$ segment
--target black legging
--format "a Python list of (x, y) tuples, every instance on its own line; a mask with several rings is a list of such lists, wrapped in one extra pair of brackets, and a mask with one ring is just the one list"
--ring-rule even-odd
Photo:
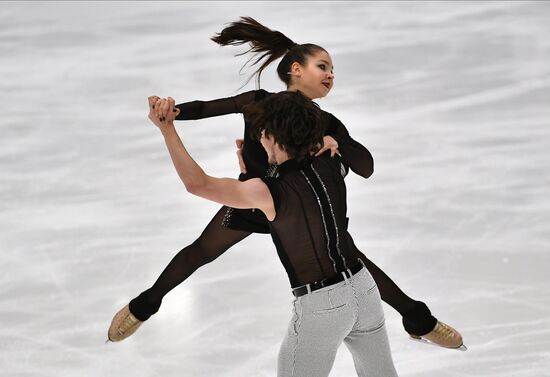
[[(144, 321), (159, 310), (163, 297), (170, 291), (185, 280), (200, 267), (214, 260), (231, 247), (250, 235), (250, 232), (234, 230), (224, 227), (221, 223), (228, 207), (223, 206), (217, 213), (207, 226), (198, 239), (188, 246), (182, 249), (170, 262), (153, 285), (130, 302), (130, 311), (140, 320)], [(371, 260), (367, 259), (365, 264), (378, 286), (382, 299), (400, 313), (403, 317), (403, 324), (407, 332), (416, 335), (424, 335), (433, 329), (437, 320), (431, 314), (427, 306), (422, 302), (414, 300), (408, 296), (380, 269)]]

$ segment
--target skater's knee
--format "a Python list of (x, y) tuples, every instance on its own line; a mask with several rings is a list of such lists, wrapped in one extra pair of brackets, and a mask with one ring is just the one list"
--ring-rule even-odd
[(195, 240), (191, 246), (205, 259), (210, 262), (214, 260), (226, 251), (230, 247), (224, 245), (217, 242), (213, 242), (213, 240), (206, 240), (200, 237), (196, 240)]

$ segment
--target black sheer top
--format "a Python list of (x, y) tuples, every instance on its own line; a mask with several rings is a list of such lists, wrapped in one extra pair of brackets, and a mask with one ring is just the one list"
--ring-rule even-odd
[(276, 177), (267, 177), (263, 179), (269, 188), (275, 203), (276, 217), (270, 224), (271, 235), (276, 246), (279, 257), (286, 270), (293, 288), (330, 277), (359, 263), (358, 259), (365, 256), (356, 249), (347, 231), (347, 221), (346, 188), (344, 180), (347, 170), (340, 157), (330, 158), (330, 151), (316, 158), (312, 158), (299, 162), (293, 159), (285, 162), (278, 167)]
[[(175, 105), (181, 110), (176, 120), (186, 120), (199, 119), (234, 113), (242, 113), (244, 106), (252, 102), (261, 100), (273, 94), (262, 89), (243, 93), (237, 96), (207, 101), (194, 101)], [(368, 178), (373, 172), (373, 158), (369, 151), (359, 143), (351, 138), (346, 128), (335, 116), (323, 110), (322, 115), (328, 119), (327, 124), (326, 135), (332, 136), (338, 143), (340, 153), (345, 164), (349, 166), (358, 175)], [(267, 155), (260, 142), (252, 139), (249, 134), (250, 123), (245, 120), (243, 158), (247, 170), (246, 174), (240, 174), (239, 180), (243, 181), (252, 178), (261, 178), (266, 177), (269, 167)]]
[[(295, 287), (321, 280), (353, 266), (358, 263), (358, 258), (368, 261), (364, 255), (356, 248), (347, 230), (346, 205), (346, 188), (343, 179), (349, 168), (357, 174), (367, 178), (373, 173), (373, 157), (366, 148), (351, 138), (345, 126), (332, 114), (322, 111), (327, 127), (325, 133), (333, 137), (338, 143), (341, 156), (331, 157), (328, 151), (321, 156), (308, 159), (299, 163), (295, 160), (290, 160), (277, 167), (269, 165), (267, 155), (260, 142), (252, 139), (249, 134), (250, 123), (245, 120), (243, 157), (248, 173), (238, 175), (241, 181), (253, 178), (261, 178), (269, 187), (275, 202), (277, 214), (273, 222), (269, 222), (269, 229), (277, 249), (278, 254), (288, 274), (291, 286)], [(242, 113), (244, 106), (252, 102), (261, 100), (272, 94), (264, 90), (253, 90), (236, 96), (208, 101), (194, 101), (175, 105), (181, 110), (176, 120), (200, 119), (233, 113)], [(261, 211), (245, 210), (233, 210), (244, 212), (248, 216), (241, 216), (249, 219), (255, 216), (259, 222), (265, 224), (267, 220)], [(192, 257), (195, 265), (199, 266), (207, 262), (206, 257), (200, 253), (194, 253)], [(254, 232), (268, 232), (267, 226), (252, 227), (247, 223), (244, 228)], [(230, 228), (238, 230), (240, 226)]]

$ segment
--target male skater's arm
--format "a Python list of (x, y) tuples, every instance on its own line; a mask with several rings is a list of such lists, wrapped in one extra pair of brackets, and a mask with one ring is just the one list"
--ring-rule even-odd
[(155, 107), (160, 106), (159, 112), (168, 114), (166, 119), (162, 123), (153, 108), (150, 99), (150, 120), (161, 130), (174, 165), (188, 192), (233, 208), (257, 208), (263, 211), (268, 219), (273, 219), (275, 215), (274, 203), (270, 192), (266, 184), (259, 178), (251, 179), (243, 182), (229, 178), (218, 178), (207, 175), (203, 170), (192, 158), (187, 151), (175, 129), (173, 122), (178, 113), (174, 114), (165, 110), (174, 108), (174, 101), (169, 96), (168, 100), (160, 100), (156, 102)]

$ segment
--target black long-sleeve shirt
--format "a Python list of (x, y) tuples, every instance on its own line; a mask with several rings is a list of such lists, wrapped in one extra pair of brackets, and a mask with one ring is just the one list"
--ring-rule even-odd
[[(188, 120), (199, 119), (234, 113), (242, 113), (244, 106), (252, 102), (259, 101), (273, 94), (261, 89), (246, 92), (236, 96), (208, 101), (194, 101), (175, 105), (181, 110), (176, 120)], [(349, 166), (358, 175), (368, 178), (373, 172), (374, 163), (371, 153), (362, 145), (351, 138), (345, 126), (335, 116), (322, 110), (322, 115), (326, 117), (327, 123), (326, 134), (334, 138), (338, 143), (338, 148), (345, 164)], [(243, 181), (248, 179), (257, 177), (261, 178), (265, 177), (269, 167), (267, 155), (260, 142), (252, 139), (249, 133), (250, 124), (245, 119), (243, 158), (247, 170), (247, 174), (240, 174), (239, 179)]]

